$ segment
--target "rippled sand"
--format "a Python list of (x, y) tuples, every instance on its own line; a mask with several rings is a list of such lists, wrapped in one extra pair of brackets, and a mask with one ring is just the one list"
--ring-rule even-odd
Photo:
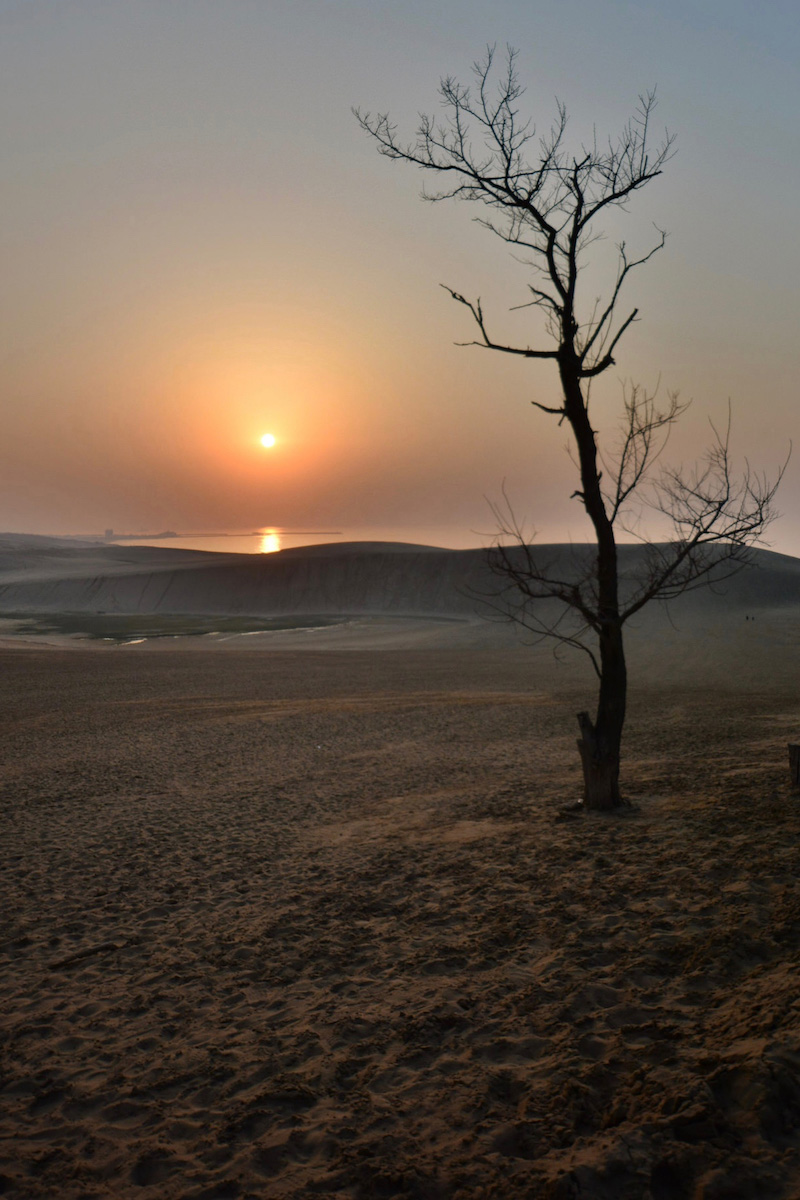
[(614, 819), (570, 811), (579, 789), (573, 713), (587, 702), (588, 680), (535, 651), (156, 653), (133, 649), (0, 652), (3, 942), (0, 954), (0, 1193), (30, 1198), (343, 1198), (630, 1197), (795, 1197), (800, 1194), (799, 800), (789, 789), (785, 742), (800, 739), (798, 691), (765, 668), (757, 688), (730, 670), (727, 685), (679, 682), (633, 690), (625, 777), (640, 810)]

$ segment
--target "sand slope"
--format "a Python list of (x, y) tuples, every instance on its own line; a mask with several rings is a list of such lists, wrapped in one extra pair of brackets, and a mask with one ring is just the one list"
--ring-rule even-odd
[(788, 786), (785, 742), (800, 741), (800, 563), (771, 554), (725, 588), (637, 618), (628, 639), (632, 686), (625, 750), (625, 784), (639, 811), (605, 819), (570, 810), (579, 791), (574, 712), (593, 703), (594, 682), (583, 658), (563, 662), (468, 611), (468, 589), (486, 578), (482, 553), (375, 546), (296, 552), (255, 562), (171, 550), (17, 544), (0, 546), (0, 612), (114, 605), (173, 612), (345, 610), (351, 619), (327, 630), (267, 632), (224, 644), (196, 638), (81, 653), (96, 643), (72, 642), (70, 652), (0, 649), (0, 1194), (37, 1200), (220, 1200), (330, 1196), (342, 1200), (539, 1200), (738, 1200), (800, 1196), (800, 803)]
[[(349, 545), (305, 547), (269, 555), (227, 555), (146, 547), (39, 545), (0, 535), (0, 612), (101, 611), (105, 612), (279, 615), (284, 614), (334, 614), (490, 616), (500, 587), (484, 550), (455, 551), (390, 543), (354, 543)], [(686, 613), (784, 607), (800, 608), (800, 561), (760, 550), (755, 564), (713, 592), (699, 591), (676, 602), (675, 612)], [(567, 578), (594, 554), (590, 547), (542, 546), (536, 552)], [(641, 562), (642, 548), (625, 546), (619, 549), (623, 581)]]
[[(510, 648), (520, 645), (520, 632), (492, 610), (498, 582), (488, 566), (485, 550), (452, 551), (390, 543), (306, 547), (265, 556), (225, 555), (160, 548), (90, 545), (78, 547), (47, 539), (43, 545), (5, 534), (0, 537), (0, 644), (47, 643), (75, 649), (88, 644), (69, 636), (20, 634), (8, 614), (82, 613), (231, 616), (271, 618), (307, 616), (312, 627), (252, 634), (146, 640), (124, 652), (207, 649), (249, 652), (259, 649), (323, 651), (391, 649)], [(754, 566), (712, 590), (699, 590), (680, 598), (667, 609), (650, 605), (627, 626), (627, 646), (633, 678), (661, 678), (726, 682), (732, 669), (765, 686), (796, 679), (800, 641), (800, 561), (764, 551), (757, 553)], [(544, 546), (540, 553), (559, 570), (572, 571), (592, 550), (587, 547)], [(624, 580), (641, 562), (641, 549), (619, 548)], [(333, 626), (313, 621), (315, 617), (345, 619)]]
[(3, 941), (0, 947), (0, 1184), (5, 1195), (36, 1200), (291, 1198), (454, 1200), (519, 1197), (655, 1200), (800, 1195), (800, 805), (788, 787), (784, 743), (800, 731), (797, 689), (755, 691), (729, 670), (727, 687), (633, 689), (627, 751), (627, 781), (642, 810), (626, 818), (563, 817), (578, 788), (572, 713), (586, 702), (586, 687), (547, 658), (520, 649), (510, 653), (80, 654), (9, 652), (0, 655)]

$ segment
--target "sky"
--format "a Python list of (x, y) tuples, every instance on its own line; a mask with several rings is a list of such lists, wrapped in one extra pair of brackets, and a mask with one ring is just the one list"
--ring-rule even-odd
[[(643, 91), (657, 87), (657, 121), (676, 135), (676, 155), (599, 247), (599, 258), (619, 235), (636, 249), (649, 247), (654, 225), (670, 231), (665, 249), (637, 274), (626, 300), (641, 309), (592, 405), (604, 439), (613, 439), (623, 388), (630, 380), (693, 401), (667, 451), (677, 463), (695, 459), (732, 406), (734, 456), (774, 474), (796, 441), (768, 539), (774, 549), (800, 555), (799, 337), (800, 23), (792, 0), (496, 0), (0, 0), (1, 344), (0, 529), (43, 533), (249, 530), (271, 526), (328, 528), (446, 526), (492, 534), (491, 502), (507, 493), (519, 518), (544, 541), (586, 538), (565, 429), (530, 404), (558, 402), (555, 368), (455, 344), (474, 337), (467, 314), (439, 284), (481, 299), (497, 333), (547, 346), (536, 312), (510, 312), (525, 299), (529, 274), (475, 220), (474, 205), (424, 203), (420, 172), (381, 157), (355, 121), (351, 107), (389, 114), (410, 137), (421, 112), (436, 112), (438, 82), (447, 74), (464, 80), (488, 44), (517, 46), (525, 106), (541, 130), (550, 126), (557, 98), (567, 104), (572, 139), (619, 131)], [(277, 443), (267, 451), (259, 440), (268, 431)]]

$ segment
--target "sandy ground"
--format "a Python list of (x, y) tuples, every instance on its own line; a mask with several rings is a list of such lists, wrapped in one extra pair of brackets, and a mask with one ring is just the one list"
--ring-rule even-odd
[(800, 1195), (800, 877), (797, 866), (800, 801), (789, 787), (785, 742), (800, 739), (800, 702), (783, 650), (757, 684), (735, 669), (711, 688), (685, 648), (683, 679), (632, 690), (625, 779), (639, 811), (613, 818), (563, 812), (579, 793), (573, 714), (592, 694), (578, 668), (557, 668), (548, 656), (519, 650), (182, 653), (163, 651), (0, 651), (3, 930), (0, 951), (0, 1194), (35, 1198), (425, 1198), (790, 1199)]

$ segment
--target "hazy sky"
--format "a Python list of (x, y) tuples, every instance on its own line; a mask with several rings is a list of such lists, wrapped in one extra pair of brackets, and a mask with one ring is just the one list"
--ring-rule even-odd
[[(556, 398), (555, 369), (453, 345), (474, 336), (466, 312), (447, 297), (440, 282), (482, 299), (498, 329), (535, 342), (536, 315), (507, 312), (526, 298), (526, 271), (472, 221), (471, 205), (422, 203), (420, 174), (380, 157), (351, 116), (351, 105), (391, 113), (411, 135), (419, 112), (435, 110), (440, 76), (466, 76), (487, 43), (516, 44), (530, 112), (546, 128), (557, 96), (567, 102), (576, 141), (588, 130), (617, 131), (643, 90), (658, 85), (658, 119), (676, 133), (678, 152), (663, 175), (633, 202), (626, 233), (631, 246), (646, 246), (655, 223), (671, 231), (667, 247), (636, 278), (628, 298), (643, 315), (618, 349), (616, 371), (597, 402), (611, 428), (624, 379), (677, 390), (695, 402), (671, 451), (685, 462), (706, 442), (708, 418), (724, 422), (728, 398), (734, 413), (734, 448), (773, 470), (798, 428), (800, 273), (800, 25), (794, 0), (466, 0), (0, 0), (2, 173), (2, 325), (0, 529), (42, 532), (251, 529), (267, 525), (492, 527), (484, 497), (498, 498), (502, 484), (544, 540), (584, 536), (563, 430), (529, 404)], [(800, 446), (778, 502), (785, 515), (771, 533), (774, 548), (800, 554)], [(268, 452), (258, 442), (268, 430), (278, 441)]]

